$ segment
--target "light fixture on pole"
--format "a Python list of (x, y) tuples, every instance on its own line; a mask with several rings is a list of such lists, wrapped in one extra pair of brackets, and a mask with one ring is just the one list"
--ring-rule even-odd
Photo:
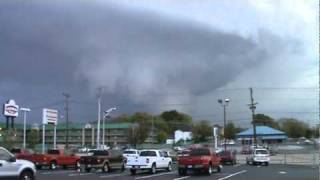
[(103, 132), (102, 140), (104, 146), (105, 144), (105, 120), (109, 115), (112, 111), (117, 110), (117, 109), (118, 108), (114, 107), (109, 109), (105, 111), (104, 110), (103, 125), (103, 131), (102, 134)]
[(228, 104), (230, 100), (230, 99), (227, 98), (223, 100), (222, 99), (218, 99), (218, 103), (220, 103), (223, 108), (224, 122), (224, 149), (226, 152), (226, 139), (225, 134), (226, 136), (226, 129), (225, 131), (226, 127), (226, 107)]
[(28, 112), (32, 111), (28, 108), (19, 108), (21, 109), (19, 110), (24, 112), (24, 123), (23, 138), (23, 147), (25, 150), (26, 146), (26, 116), (27, 112)]

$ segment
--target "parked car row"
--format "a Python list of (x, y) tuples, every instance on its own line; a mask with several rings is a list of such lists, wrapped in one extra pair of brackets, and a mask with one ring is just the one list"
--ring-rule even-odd
[[(54, 149), (52, 150), (48, 150), (46, 154), (39, 154), (24, 150), (11, 150), (16, 154), (13, 154), (5, 149), (0, 147), (0, 177), (7, 176), (15, 176), (22, 180), (23, 179), (33, 180), (36, 173), (36, 167), (39, 169), (46, 166), (53, 170), (59, 166), (65, 168), (69, 166), (76, 168), (79, 172), (90, 172), (93, 170), (100, 170), (107, 173), (113, 170), (120, 170), (121, 172), (127, 169), (133, 175), (142, 170), (147, 170), (152, 174), (156, 173), (159, 169), (170, 171), (172, 170), (173, 159), (166, 150), (148, 149), (143, 150), (129, 149), (122, 152), (121, 150), (103, 150), (97, 149), (91, 150), (85, 155), (81, 157), (67, 151)], [(230, 164), (232, 165), (237, 163), (236, 155), (236, 151), (219, 151), (206, 147), (194, 147), (196, 148), (185, 149), (183, 153), (177, 155), (177, 162), (178, 174), (183, 176), (187, 174), (200, 172), (209, 175), (215, 172), (220, 172), (222, 169), (222, 164)], [(269, 165), (270, 157), (270, 152), (266, 149), (259, 147), (252, 149), (252, 152), (247, 155), (246, 160), (247, 164), (250, 165), (260, 164)]]

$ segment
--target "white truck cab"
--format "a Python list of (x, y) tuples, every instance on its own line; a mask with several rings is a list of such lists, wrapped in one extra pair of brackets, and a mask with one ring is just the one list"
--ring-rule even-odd
[(131, 175), (135, 175), (137, 170), (149, 170), (152, 174), (156, 173), (157, 168), (158, 169), (166, 169), (169, 171), (173, 170), (172, 169), (172, 159), (167, 155), (169, 154), (165, 151), (159, 150), (141, 150), (139, 156), (135, 157), (131, 157), (127, 159), (126, 169), (130, 169)]
[(9, 179), (9, 178), (21, 180), (35, 180), (36, 171), (35, 166), (32, 162), (25, 160), (17, 160), (14, 155), (9, 152), (9, 151), (2, 147), (0, 147), (0, 179)]
[(254, 149), (252, 153), (247, 156), (246, 159), (247, 164), (254, 164), (252, 165), (259, 164), (266, 164), (264, 165), (268, 166), (270, 159), (270, 154), (268, 150), (263, 148), (256, 148), (258, 149)]

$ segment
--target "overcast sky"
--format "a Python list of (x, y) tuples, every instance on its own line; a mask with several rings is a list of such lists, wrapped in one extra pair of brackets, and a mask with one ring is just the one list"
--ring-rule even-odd
[[(191, 115), (197, 120), (206, 119), (216, 123), (222, 123), (222, 109), (216, 100), (220, 98), (230, 98), (231, 101), (227, 108), (227, 119), (247, 127), (250, 121), (250, 112), (247, 106), (250, 100), (248, 87), (253, 87), (255, 100), (259, 103), (257, 107), (257, 113), (264, 113), (275, 118), (292, 117), (302, 119), (311, 124), (319, 123), (319, 70), (318, 53), (319, 45), (318, 36), (319, 32), (318, 5), (316, 0), (303, 1), (299, 0), (242, 0), (238, 1), (202, 0), (135, 0), (47, 1), (35, 0), (27, 1), (5, 0), (0, 2), (0, 102), (4, 103), (9, 99), (15, 99), (18, 105), (32, 109), (29, 115), (29, 122), (41, 122), (41, 108), (56, 108), (63, 115), (63, 99), (62, 92), (70, 93), (70, 119), (75, 122), (94, 121), (97, 117), (97, 107), (96, 102), (97, 88), (103, 87), (102, 102), (103, 110), (117, 105), (118, 109), (113, 115), (127, 114), (142, 111), (158, 114), (166, 110), (176, 109)], [(5, 122), (3, 115), (0, 122)]]

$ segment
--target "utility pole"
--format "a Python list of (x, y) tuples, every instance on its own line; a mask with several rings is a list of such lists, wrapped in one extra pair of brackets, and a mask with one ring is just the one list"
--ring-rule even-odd
[(98, 88), (98, 115), (97, 130), (97, 139), (96, 141), (97, 145), (97, 149), (101, 148), (100, 147), (100, 128), (101, 112), (101, 100), (102, 92), (102, 88), (100, 88), (102, 87)]
[(66, 140), (65, 144), (67, 150), (68, 149), (69, 143), (69, 102), (70, 94), (66, 93), (62, 93), (62, 94), (65, 98), (65, 106), (66, 122)]
[(254, 103), (253, 94), (253, 90), (250, 86), (249, 90), (250, 88), (250, 92), (251, 104), (249, 104), (249, 109), (251, 109), (252, 113), (252, 120), (253, 130), (253, 134), (254, 140), (253, 141), (254, 147), (257, 147), (256, 129), (255, 118), (255, 113), (256, 105), (259, 103), (255, 102)]

